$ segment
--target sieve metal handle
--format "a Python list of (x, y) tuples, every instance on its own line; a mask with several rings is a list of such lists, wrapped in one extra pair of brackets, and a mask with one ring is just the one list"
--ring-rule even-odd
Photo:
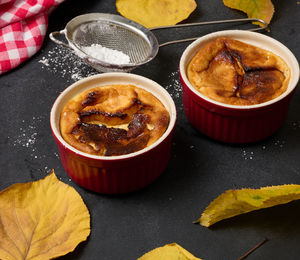
[(64, 29), (65, 30), (51, 32), (49, 35), (49, 38), (54, 42), (57, 44), (62, 45), (68, 48), (72, 49), (69, 45), (55, 38), (54, 36), (60, 34), (58, 35), (62, 35), (66, 36), (65, 35), (66, 30)]
[[(198, 26), (216, 24), (226, 23), (245, 22), (258, 22), (263, 24), (263, 27), (248, 29), (248, 31), (257, 31), (264, 30), (268, 28), (268, 23), (261, 19), (255, 18), (243, 18), (239, 19), (221, 20), (216, 21), (200, 22), (194, 23), (180, 24), (169, 26), (165, 26), (153, 27), (148, 30), (154, 31), (153, 30), (176, 28), (185, 27)], [(199, 38), (200, 37), (192, 37), (194, 38), (189, 38), (171, 41), (160, 44), (159, 47), (161, 47), (172, 44), (177, 43), (185, 42), (189, 41), (193, 41)]]

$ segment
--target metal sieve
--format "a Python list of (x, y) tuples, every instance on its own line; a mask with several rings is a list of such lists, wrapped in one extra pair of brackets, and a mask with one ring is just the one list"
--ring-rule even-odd
[[(214, 21), (173, 25), (175, 26), (164, 26), (148, 29), (133, 21), (118, 15), (102, 13), (91, 13), (78, 16), (69, 21), (63, 30), (50, 33), (49, 38), (56, 43), (72, 49), (76, 54), (92, 67), (101, 72), (118, 71), (129, 71), (152, 60), (157, 54), (159, 47), (181, 42), (196, 40), (199, 37), (171, 41), (159, 44), (155, 36), (151, 31), (161, 29), (168, 29), (173, 28), (195, 26), (224, 23), (245, 22), (250, 22), (255, 21), (264, 24), (264, 26), (251, 29), (249, 31), (256, 31), (265, 29), (269, 26), (266, 22), (260, 19), (252, 18), (237, 19)], [(98, 44), (109, 49), (119, 51), (129, 56), (130, 60), (129, 64), (115, 64), (109, 63), (92, 56), (84, 51), (84, 47), (93, 45), (91, 44)], [(64, 35), (68, 42), (67, 44), (55, 38), (55, 35)]]

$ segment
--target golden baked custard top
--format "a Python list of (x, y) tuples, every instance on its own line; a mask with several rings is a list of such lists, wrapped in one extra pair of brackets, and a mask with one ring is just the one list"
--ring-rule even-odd
[(63, 109), (60, 120), (60, 129), (62, 136), (67, 143), (79, 150), (93, 155), (110, 156), (128, 154), (142, 149), (149, 146), (161, 137), (166, 130), (169, 124), (170, 117), (168, 112), (162, 103), (152, 94), (144, 90), (133, 85), (107, 85), (90, 89), (76, 96), (67, 103)]
[(216, 101), (232, 105), (252, 105), (265, 102), (275, 98), (282, 94), (287, 88), (290, 77), (290, 70), (286, 63), (278, 56), (267, 50), (235, 40), (228, 38), (219, 38), (208, 43), (195, 54), (187, 68), (187, 76), (192, 85), (202, 94)]

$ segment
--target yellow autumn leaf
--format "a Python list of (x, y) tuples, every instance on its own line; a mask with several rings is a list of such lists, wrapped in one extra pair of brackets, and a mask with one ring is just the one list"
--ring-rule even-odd
[(33, 260), (42, 259), (40, 260), (50, 259), (64, 255), (74, 250), (76, 246), (87, 238), (90, 233), (90, 216), (88, 210), (79, 194), (70, 186), (58, 180), (53, 170), (52, 173), (41, 180), (27, 183), (17, 183), (0, 192), (0, 259), (10, 260), (29, 259)]
[(187, 18), (195, 9), (197, 5), (195, 0), (116, 0), (116, 7), (118, 12), (125, 17), (134, 21), (148, 28), (160, 26), (174, 25), (183, 20)]
[[(271, 1), (272, 0), (223, 0), (224, 5), (231, 8), (239, 10), (245, 12), (248, 16), (250, 18), (256, 18), (264, 20), (267, 24), (269, 24), (271, 20), (274, 13), (274, 7)], [(261, 23), (257, 23), (260, 24), (261, 26)]]
[(217, 222), (221, 220), (252, 211), (287, 203), (296, 200), (300, 199), (300, 185), (291, 184), (287, 185), (281, 185), (277, 186), (263, 187), (259, 189), (249, 189), (233, 190), (229, 190), (219, 196), (213, 201), (209, 205), (202, 214), (200, 218), (195, 222), (199, 222), (202, 226), (208, 227)]
[(173, 244), (168, 244), (162, 247), (159, 247), (143, 255), (142, 257), (138, 258), (138, 260), (201, 260), (201, 259), (194, 256), (186, 250), (177, 244), (175, 243), (171, 243)]

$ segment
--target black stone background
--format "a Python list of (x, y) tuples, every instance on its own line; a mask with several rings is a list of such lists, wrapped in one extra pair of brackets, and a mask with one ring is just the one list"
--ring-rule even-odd
[[(295, 183), (300, 185), (300, 90), (298, 89), (293, 97), (287, 118), (283, 125), (273, 136), (255, 144), (234, 145), (219, 143), (197, 132), (188, 122), (183, 112), (181, 94), (178, 90), (178, 69), (180, 56), (189, 43), (183, 43), (161, 48), (156, 58), (149, 63), (136, 69), (132, 73), (145, 76), (157, 82), (167, 89), (174, 98), (178, 113), (178, 119), (173, 141), (171, 158), (167, 168), (158, 180), (142, 190), (129, 194), (114, 196), (102, 195), (87, 191), (71, 181), (61, 165), (49, 124), (49, 115), (52, 104), (61, 91), (74, 82), (68, 70), (62, 75), (63, 69), (77, 66), (71, 60), (66, 59), (61, 69), (55, 71), (39, 62), (50, 52), (57, 50), (57, 45), (48, 39), (49, 32), (63, 29), (68, 21), (77, 15), (93, 12), (116, 13), (115, 1), (93, 0), (86, 1), (76, 0), (66, 0), (50, 15), (47, 35), (42, 48), (35, 56), (14, 70), (0, 77), (0, 101), (1, 107), (0, 126), (0, 186), (1, 190), (17, 182), (25, 182), (37, 180), (44, 177), (53, 168), (61, 180), (75, 187), (85, 202), (91, 214), (91, 234), (87, 241), (82, 243), (71, 253), (60, 259), (136, 259), (152, 249), (173, 242), (177, 243), (198, 257), (211, 260), (218, 259), (236, 259), (266, 237), (270, 240), (251, 255), (247, 259), (299, 259), (300, 251), (300, 200), (287, 204), (246, 214), (222, 221), (209, 228), (193, 224), (210, 202), (226, 190), (246, 187), (257, 188), (262, 186)], [(295, 0), (273, 1), (276, 10), (271, 25), (271, 31), (265, 33), (286, 45), (295, 55), (298, 60), (300, 56), (300, 4)], [(224, 6), (221, 0), (199, 1), (197, 9), (186, 21), (189, 22), (247, 17), (243, 13)], [(237, 25), (214, 25), (189, 29), (180, 29), (155, 32), (160, 42), (187, 37), (204, 35), (217, 30), (237, 28)], [(81, 66), (81, 73), (91, 74), (97, 72), (87, 66)]]

